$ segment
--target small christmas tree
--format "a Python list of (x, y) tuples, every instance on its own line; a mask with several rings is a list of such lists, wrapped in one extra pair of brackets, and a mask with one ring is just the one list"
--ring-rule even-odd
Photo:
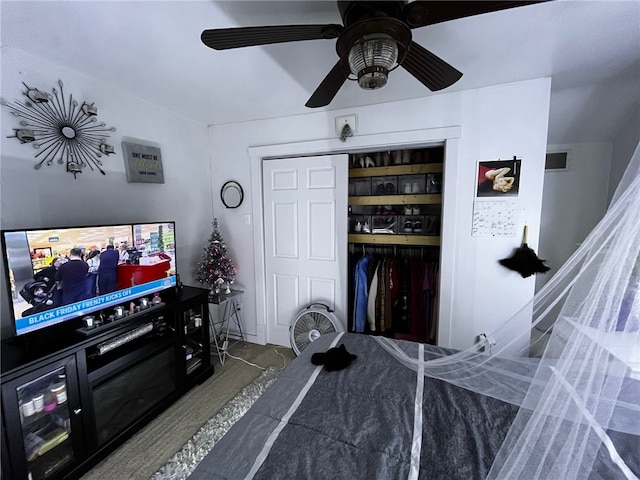
[(212, 292), (218, 293), (220, 285), (225, 282), (229, 285), (235, 280), (235, 276), (237, 272), (232, 260), (227, 256), (226, 246), (222, 236), (219, 230), (219, 224), (217, 218), (214, 218), (213, 225), (213, 231), (210, 236), (208, 245), (204, 249), (201, 261), (199, 262), (196, 274), (196, 280), (202, 284), (207, 286)]

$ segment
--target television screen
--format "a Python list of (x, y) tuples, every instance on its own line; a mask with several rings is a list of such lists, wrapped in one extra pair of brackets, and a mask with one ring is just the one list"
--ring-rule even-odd
[(176, 286), (175, 235), (175, 222), (153, 223), (22, 230), (6, 230), (2, 232), (3, 250), (13, 306), (13, 318), (16, 335), (21, 335), (122, 304)]

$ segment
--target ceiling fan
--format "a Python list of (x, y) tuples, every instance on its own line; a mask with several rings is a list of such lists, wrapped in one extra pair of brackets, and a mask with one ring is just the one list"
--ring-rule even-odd
[(431, 90), (436, 91), (450, 86), (461, 78), (461, 72), (431, 52), (412, 40), (411, 29), (456, 19), (541, 2), (537, 1), (507, 1), (461, 0), (447, 1), (337, 1), (343, 25), (334, 24), (314, 25), (282, 25), (213, 29), (204, 30), (201, 35), (202, 42), (209, 47), (218, 50), (305, 40), (336, 39), (336, 49), (339, 59), (306, 103), (307, 107), (315, 108), (329, 105), (346, 80), (357, 80), (362, 89), (375, 89), (383, 87), (387, 82), (389, 72), (400, 66)]

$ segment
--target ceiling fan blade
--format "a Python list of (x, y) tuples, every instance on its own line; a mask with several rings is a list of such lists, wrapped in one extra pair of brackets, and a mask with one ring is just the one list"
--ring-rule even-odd
[(325, 106), (330, 103), (349, 76), (349, 72), (346, 72), (339, 60), (334, 66), (317, 88), (305, 105), (311, 108), (315, 108)]
[(409, 47), (408, 52), (401, 64), (401, 66), (428, 88), (433, 91), (441, 90), (455, 83), (462, 77), (462, 73), (440, 58), (417, 43), (412, 41)]
[(507, 9), (544, 2), (549, 0), (496, 1), (475, 0), (435, 1), (426, 1), (419, 0), (409, 3), (404, 7), (403, 16), (408, 25), (412, 28), (417, 28), (456, 19)]
[(201, 35), (201, 39), (204, 44), (212, 49), (221, 50), (296, 41), (337, 38), (343, 29), (342, 25), (332, 24), (325, 25), (292, 25), (248, 27), (213, 29), (204, 30)]

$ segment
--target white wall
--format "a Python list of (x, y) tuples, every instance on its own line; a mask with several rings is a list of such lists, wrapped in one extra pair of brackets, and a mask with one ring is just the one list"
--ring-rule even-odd
[[(601, 219), (605, 213), (640, 139), (640, 110), (636, 109), (627, 120), (613, 142), (600, 142), (565, 144), (552, 144), (548, 146), (548, 152), (567, 152), (568, 169), (545, 172), (539, 249), (538, 254), (540, 258), (546, 259), (551, 269), (546, 275), (537, 275), (536, 280), (536, 291), (542, 288), (575, 251)], [(545, 324), (550, 324), (557, 314), (551, 314)]]
[[(450, 345), (457, 348), (469, 346), (480, 332), (491, 333), (519, 311), (533, 296), (535, 284), (534, 276), (524, 279), (518, 273), (505, 269), (497, 261), (510, 256), (521, 243), (524, 224), (529, 226), (529, 246), (537, 246), (542, 197), (543, 175), (549, 111), (550, 78), (464, 93), (463, 132), (461, 154), (462, 173), (469, 178), (457, 193), (464, 208), (458, 215), (458, 224), (465, 225), (455, 249), (459, 252), (454, 293), (460, 305), (454, 313), (454, 322), (459, 322), (453, 333)], [(467, 186), (476, 177), (476, 160), (506, 159), (514, 156), (522, 159), (520, 185), (516, 206), (517, 214), (516, 236), (507, 238), (481, 237), (470, 237), (473, 194)], [(529, 321), (526, 315), (518, 317), (523, 333), (530, 329)]]
[[(110, 138), (109, 143), (115, 146), (117, 152), (104, 160), (105, 177), (97, 172), (85, 171), (76, 179), (58, 164), (35, 171), (34, 147), (8, 137), (19, 121), (2, 106), (0, 134), (0, 195), (1, 225), (3, 229), (127, 222), (176, 221), (176, 240), (178, 272), (185, 284), (198, 285), (193, 282), (194, 269), (210, 233), (212, 217), (211, 177), (206, 126), (112, 88), (99, 80), (85, 76), (12, 48), (3, 48), (1, 62), (2, 97), (10, 102), (24, 99), (22, 82), (50, 93), (60, 78), (64, 83), (65, 95), (71, 94), (79, 101), (96, 102), (99, 120), (118, 129)], [(165, 184), (127, 183), (121, 147), (122, 139), (148, 141), (161, 149)], [(9, 299), (3, 278), (1, 288), (3, 337), (9, 334)]]
[(606, 210), (609, 185), (609, 176), (612, 154), (612, 147), (610, 142), (599, 142), (564, 145), (548, 145), (548, 152), (567, 152), (568, 170), (548, 171), (544, 174), (544, 187), (542, 209), (542, 216), (538, 256), (546, 260), (550, 270), (547, 274), (537, 276), (536, 285), (539, 290), (557, 271), (573, 253), (600, 220)]
[(624, 122), (623, 127), (614, 139), (612, 146), (612, 154), (608, 200), (610, 201), (614, 194), (619, 183), (623, 176), (631, 158), (640, 140), (640, 105), (637, 105), (631, 116)]
[[(34, 171), (33, 149), (5, 136), (15, 124), (15, 118), (2, 108), (0, 204), (3, 228), (163, 220), (177, 220), (178, 270), (186, 284), (193, 284), (193, 273), (209, 235), (213, 216), (218, 216), (229, 252), (239, 269), (237, 285), (246, 291), (243, 308), (250, 338), (256, 342), (257, 323), (264, 320), (256, 312), (253, 218), (247, 226), (244, 215), (253, 215), (249, 147), (328, 139), (335, 139), (334, 117), (357, 112), (359, 136), (461, 125), (462, 132), (457, 158), (447, 159), (447, 170), (457, 173), (445, 201), (445, 228), (453, 233), (446, 239), (457, 253), (450, 267), (453, 280), (453, 326), (450, 337), (440, 343), (457, 347), (469, 345), (480, 331), (490, 332), (524, 304), (533, 292), (533, 279), (524, 279), (498, 265), (497, 260), (509, 255), (521, 238), (477, 238), (470, 235), (476, 161), (518, 156), (523, 159), (523, 176), (518, 208), (531, 229), (530, 243), (536, 245), (542, 189), (542, 170), (546, 143), (550, 80), (542, 79), (453, 94), (434, 95), (417, 100), (367, 106), (345, 111), (317, 112), (291, 117), (210, 127), (208, 136), (205, 126), (113, 89), (109, 85), (8, 47), (2, 51), (2, 96), (10, 101), (21, 97), (21, 81), (48, 91), (62, 78), (66, 91), (79, 99), (97, 103), (100, 120), (119, 129), (111, 138), (118, 154), (105, 160), (106, 176), (85, 171), (75, 180), (58, 165)], [(162, 149), (165, 185), (127, 184), (120, 145), (122, 138), (151, 141)], [(245, 186), (246, 199), (240, 209), (224, 209), (217, 193), (224, 182), (233, 178)], [(509, 298), (497, 311), (491, 295), (497, 290)], [(6, 286), (2, 285), (2, 319), (7, 319)]]
[[(218, 197), (214, 194), (214, 212), (219, 219), (229, 252), (239, 268), (237, 283), (245, 290), (244, 313), (246, 328), (252, 341), (264, 341), (258, 333), (264, 319), (256, 307), (254, 244), (251, 225), (244, 224), (244, 216), (259, 214), (253, 211), (254, 196), (260, 193), (251, 190), (249, 147), (309, 142), (335, 138), (334, 117), (355, 112), (358, 116), (358, 135), (371, 135), (422, 129), (461, 126), (462, 131), (457, 158), (446, 158), (445, 172), (455, 172), (454, 179), (448, 178), (449, 187), (445, 194), (444, 229), (452, 233), (442, 241), (452, 243), (455, 253), (453, 264), (441, 267), (451, 269), (453, 302), (451, 337), (440, 340), (440, 344), (461, 347), (470, 345), (481, 331), (491, 332), (529, 300), (534, 291), (534, 278), (523, 279), (516, 273), (499, 266), (498, 260), (509, 255), (521, 243), (521, 233), (511, 238), (480, 238), (471, 236), (471, 223), (477, 162), (515, 157), (523, 159), (521, 187), (517, 201), (519, 233), (526, 221), (530, 228), (530, 244), (536, 245), (542, 198), (543, 172), (547, 133), (550, 87), (549, 78), (530, 81), (459, 93), (435, 95), (415, 100), (368, 106), (348, 110), (312, 113), (292, 117), (215, 126), (210, 128), (212, 168), (215, 173), (212, 189), (217, 192), (226, 180), (233, 178), (246, 187), (245, 203), (236, 210), (224, 209)], [(349, 140), (343, 149), (349, 152)], [(502, 298), (496, 303), (496, 294)]]

